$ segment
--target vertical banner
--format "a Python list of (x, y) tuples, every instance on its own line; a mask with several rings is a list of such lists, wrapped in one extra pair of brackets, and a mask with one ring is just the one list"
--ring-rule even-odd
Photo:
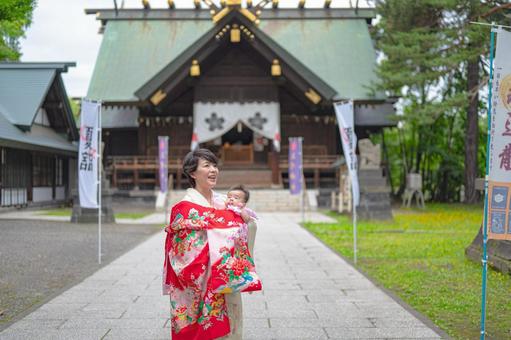
[(80, 130), (79, 152), (78, 161), (78, 171), (79, 193), (80, 206), (86, 208), (99, 208), (98, 197), (98, 133), (99, 123), (98, 123), (101, 107), (101, 103), (83, 100), (81, 107)]
[(302, 162), (302, 137), (289, 137), (289, 146), (288, 165), (289, 183), (290, 193), (293, 195), (297, 195), (302, 193), (302, 179), (303, 175)]
[(168, 144), (169, 136), (158, 136), (159, 152), (159, 173), (160, 193), (166, 193), (168, 189)]
[(494, 74), (492, 87), (493, 91), (491, 119), (489, 154), (488, 199), (488, 239), (511, 240), (511, 57), (511, 33), (499, 28), (497, 32), (496, 54), (494, 64)]
[(359, 186), (357, 170), (358, 170), (356, 151), (357, 140), (354, 129), (354, 110), (353, 101), (343, 102), (335, 103), (334, 106), (339, 127), (344, 155), (351, 179), (352, 191), (354, 203), (355, 207), (359, 205)]

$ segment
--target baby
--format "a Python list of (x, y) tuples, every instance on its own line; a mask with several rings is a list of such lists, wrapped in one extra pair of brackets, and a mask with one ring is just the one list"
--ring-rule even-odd
[(227, 193), (227, 199), (225, 203), (227, 209), (231, 210), (240, 214), (245, 223), (249, 223), (253, 219), (257, 219), (255, 212), (248, 208), (245, 207), (249, 199), (250, 195), (249, 191), (242, 185), (236, 185), (238, 186), (231, 187)]

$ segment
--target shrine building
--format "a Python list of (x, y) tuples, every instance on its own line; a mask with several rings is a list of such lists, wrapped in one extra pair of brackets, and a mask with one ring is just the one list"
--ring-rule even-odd
[(359, 139), (381, 132), (383, 128), (396, 125), (389, 117), (394, 114), (393, 101), (370, 88), (378, 80), (375, 73), (376, 55), (369, 31), (376, 13), (372, 8), (331, 8), (329, 0), (325, 1), (324, 8), (305, 8), (304, 1), (297, 2), (297, 8), (279, 8), (278, 0), (242, 3), (238, 0), (226, 0), (218, 7), (209, 0), (194, 1), (195, 9), (176, 9), (172, 0), (167, 8), (151, 8), (149, 1), (143, 0), (140, 9), (88, 9), (85, 13), (96, 15), (103, 38), (86, 98), (101, 101), (105, 167), (112, 186), (120, 190), (153, 189), (158, 185), (158, 136), (169, 136), (169, 165), (173, 188), (186, 188), (186, 181), (180, 172), (183, 156), (197, 145), (214, 150), (221, 160), (222, 176), (219, 187), (241, 182), (252, 188), (286, 187), (287, 182), (288, 137), (303, 137), (304, 170), (308, 188), (336, 186), (336, 171), (333, 167), (342, 153), (333, 103), (345, 100), (354, 100), (356, 132)]
[(71, 200), (71, 190), (76, 184), (76, 167), (79, 135), (61, 74), (67, 72), (69, 67), (75, 67), (74, 62), (1, 62), (0, 67), (0, 210), (19, 207), (66, 203)]

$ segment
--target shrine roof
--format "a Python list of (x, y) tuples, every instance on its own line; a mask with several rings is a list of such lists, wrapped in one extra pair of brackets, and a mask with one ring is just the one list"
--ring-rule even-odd
[[(62, 72), (66, 72), (69, 66), (74, 66), (74, 63), (28, 63), (11, 62), (7, 63), (0, 63), (0, 146), (59, 153), (60, 154), (76, 155), (77, 147), (68, 137), (73, 135), (78, 140), (78, 135), (74, 126), (67, 132), (57, 132), (55, 128), (33, 124), (35, 118), (44, 103), (53, 110), (57, 110), (67, 117), (62, 117), (63, 121), (68, 120), (69, 124), (74, 124), (74, 121), (60, 74)], [(63, 98), (61, 102), (51, 102), (47, 100), (53, 85), (53, 95), (57, 93)]]
[[(90, 10), (90, 14), (99, 12), (98, 19), (105, 23), (104, 35), (90, 84), (87, 97), (110, 102), (131, 102), (139, 100), (134, 93), (215, 26), (204, 10), (185, 10), (196, 16), (182, 14), (178, 11), (148, 11), (145, 18), (140, 17), (141, 10), (120, 11), (118, 17), (113, 18), (109, 11)], [(371, 94), (368, 88), (377, 78), (374, 70), (376, 63), (376, 55), (368, 29), (368, 20), (374, 16), (374, 11), (370, 10), (328, 12), (321, 9), (317, 11), (301, 11), (291, 9), (275, 11), (264, 9), (258, 28), (326, 84), (337, 92), (337, 99), (374, 100), (386, 99), (381, 93)], [(178, 16), (179, 18), (164, 17), (171, 15)], [(304, 16), (304, 12), (313, 13)]]

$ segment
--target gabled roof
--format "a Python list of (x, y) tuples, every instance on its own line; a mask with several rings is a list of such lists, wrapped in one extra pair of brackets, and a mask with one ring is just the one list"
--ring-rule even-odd
[(78, 146), (69, 141), (63, 136), (56, 133), (56, 132), (49, 128), (41, 126), (35, 126), (29, 131), (23, 131), (13, 125), (0, 113), (0, 145), (8, 147), (40, 151), (52, 152), (70, 155), (76, 155), (78, 150)]
[(112, 21), (107, 25), (89, 86), (87, 98), (97, 100), (116, 102), (137, 101), (135, 94), (136, 90), (149, 80), (212, 27), (212, 23), (208, 21), (188, 21)]
[[(296, 77), (302, 78), (302, 81), (309, 84), (324, 98), (331, 100), (336, 95), (336, 91), (292, 55), (255, 26), (246, 18), (237, 11), (232, 11), (212, 28), (186, 49), (139, 89), (134, 93), (140, 100), (146, 100), (166, 82), (170, 80), (175, 82), (176, 78), (188, 76), (188, 68), (193, 58), (199, 58), (204, 59), (209, 55), (222, 46), (215, 41), (215, 36), (224, 25), (231, 23), (235, 20), (237, 24), (245, 25), (254, 34), (256, 41), (263, 43), (258, 48), (267, 50), (271, 56), (268, 61), (270, 63), (274, 58), (278, 58), (282, 64), (289, 65), (289, 72), (294, 72)], [(184, 70), (184, 72), (178, 72)]]
[(22, 69), (0, 69), (0, 103), (2, 107), (0, 112), (13, 124), (21, 127), (28, 128), (30, 127), (37, 113), (43, 102), (56, 74), (55, 69), (35, 69), (28, 72)]
[[(78, 134), (68, 99), (60, 73), (65, 72), (70, 65), (74, 67), (75, 63), (0, 63), (0, 145), (14, 147), (42, 150), (50, 149), (57, 152), (76, 152), (76, 147), (70, 140), (78, 140)], [(34, 119), (43, 107), (57, 119), (56, 126), (51, 128), (37, 125), (33, 125)]]
[[(30, 129), (38, 111), (41, 107), (51, 87), (55, 80), (60, 77), (60, 72), (66, 72), (69, 66), (75, 66), (75, 63), (14, 63), (0, 63), (0, 113), (11, 123), (23, 129)], [(63, 86), (60, 90), (65, 92)], [(65, 98), (67, 102), (67, 94)]]
[[(365, 11), (363, 15), (335, 13), (335, 9), (318, 11), (294, 11), (290, 14), (281, 10), (263, 10), (259, 30), (274, 44), (273, 48), (279, 48), (292, 57), (302, 66), (320, 79), (338, 94), (338, 99), (349, 98), (356, 100), (382, 100), (386, 98), (382, 93), (372, 94), (368, 87), (377, 79), (375, 72), (376, 55), (368, 29), (368, 18), (374, 16), (374, 12)], [(179, 15), (179, 10), (168, 14), (151, 10), (146, 12), (140, 11), (119, 12), (119, 18), (104, 20), (100, 14), (99, 19), (106, 22), (103, 39), (89, 88), (88, 97), (109, 102), (129, 102), (138, 101), (134, 93), (182, 54), (188, 48), (197, 42), (216, 26), (208, 19), (206, 11), (197, 11), (195, 16), (188, 14)], [(309, 18), (308, 13), (314, 13)]]

